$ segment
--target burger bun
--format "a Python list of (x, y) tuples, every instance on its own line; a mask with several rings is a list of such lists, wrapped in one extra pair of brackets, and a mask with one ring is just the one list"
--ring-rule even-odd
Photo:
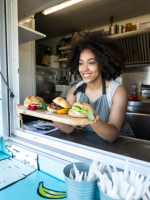
[[(76, 102), (73, 104), (73, 106), (76, 105), (80, 107), (84, 107), (84, 109), (89, 110), (93, 113), (94, 113), (94, 110), (88, 103)], [(69, 116), (80, 118), (87, 118), (87, 115), (82, 115), (79, 113), (78, 115), (76, 111), (76, 113), (74, 113), (71, 108), (68, 113)]]
[(59, 105), (60, 106), (64, 108), (71, 108), (71, 104), (67, 101), (61, 97), (58, 97), (53, 100), (54, 103)]
[(39, 105), (43, 104), (41, 103), (45, 101), (40, 97), (36, 96), (38, 97), (32, 96), (28, 96), (24, 101), (24, 107), (28, 108), (26, 107), (28, 107), (28, 103), (33, 103), (37, 105), (37, 106), (41, 106)]

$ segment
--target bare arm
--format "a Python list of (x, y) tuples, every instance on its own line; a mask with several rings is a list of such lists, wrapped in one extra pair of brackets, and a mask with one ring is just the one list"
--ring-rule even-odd
[[(74, 128), (73, 126), (57, 122), (54, 122), (55, 125), (63, 132), (67, 134), (71, 134), (69, 133), (73, 132)], [(72, 106), (76, 101), (76, 96), (73, 95), (73, 94), (76, 89), (76, 85), (72, 87), (71, 86), (70, 90), (69, 90), (67, 95), (66, 100), (69, 101), (69, 102)]]
[(103, 122), (97, 114), (96, 115), (97, 122), (95, 124), (91, 125), (94, 130), (98, 135), (104, 139), (110, 141), (108, 142), (113, 142), (119, 135), (122, 127), (124, 123), (126, 111), (127, 105), (127, 94), (126, 90), (123, 86), (119, 86), (116, 90), (113, 97), (111, 110), (108, 123)]

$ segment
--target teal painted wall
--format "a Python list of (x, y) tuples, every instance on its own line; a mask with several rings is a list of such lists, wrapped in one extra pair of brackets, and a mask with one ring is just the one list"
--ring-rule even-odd
[(3, 133), (2, 126), (2, 106), (1, 93), (1, 81), (0, 84), (0, 136), (4, 135), (1, 133)]
[(54, 177), (60, 180), (65, 181), (64, 177), (63, 170), (66, 165), (57, 161), (47, 158), (43, 156), (39, 155), (38, 158), (39, 167), (40, 171), (41, 171)]

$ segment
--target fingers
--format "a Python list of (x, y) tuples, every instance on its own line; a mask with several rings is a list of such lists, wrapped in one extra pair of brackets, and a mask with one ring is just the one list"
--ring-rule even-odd
[(94, 111), (93, 115), (94, 114), (96, 120), (97, 122), (100, 118), (100, 116), (96, 113)]

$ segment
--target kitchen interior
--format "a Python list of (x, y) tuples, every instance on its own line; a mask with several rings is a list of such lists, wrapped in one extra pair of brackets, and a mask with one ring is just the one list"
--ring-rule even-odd
[[(51, 103), (53, 99), (59, 96), (65, 98), (68, 91), (71, 87), (82, 80), (80, 76), (75, 71), (72, 75), (66, 61), (70, 53), (69, 49), (72, 43), (76, 41), (80, 38), (85, 37), (92, 33), (100, 31), (109, 35), (107, 36), (118, 40), (125, 48), (126, 54), (127, 56), (126, 69), (121, 76), (115, 79), (125, 87), (128, 93), (128, 103), (126, 115), (126, 120), (131, 126), (137, 139), (150, 140), (150, 16), (149, 12), (150, 4), (149, 0), (132, 0), (134, 1), (104, 0), (99, 1), (97, 0), (86, 0), (73, 5), (53, 13), (46, 15), (41, 11), (27, 18), (19, 20), (20, 28), (22, 25), (46, 35), (47, 36), (42, 39), (26, 43), (20, 43), (19, 48), (19, 60), (20, 66), (19, 70), (20, 78), (20, 102), (21, 104), (28, 95), (36, 95), (42, 97), (46, 103)], [(33, 121), (35, 118), (28, 116), (28, 121)]]

